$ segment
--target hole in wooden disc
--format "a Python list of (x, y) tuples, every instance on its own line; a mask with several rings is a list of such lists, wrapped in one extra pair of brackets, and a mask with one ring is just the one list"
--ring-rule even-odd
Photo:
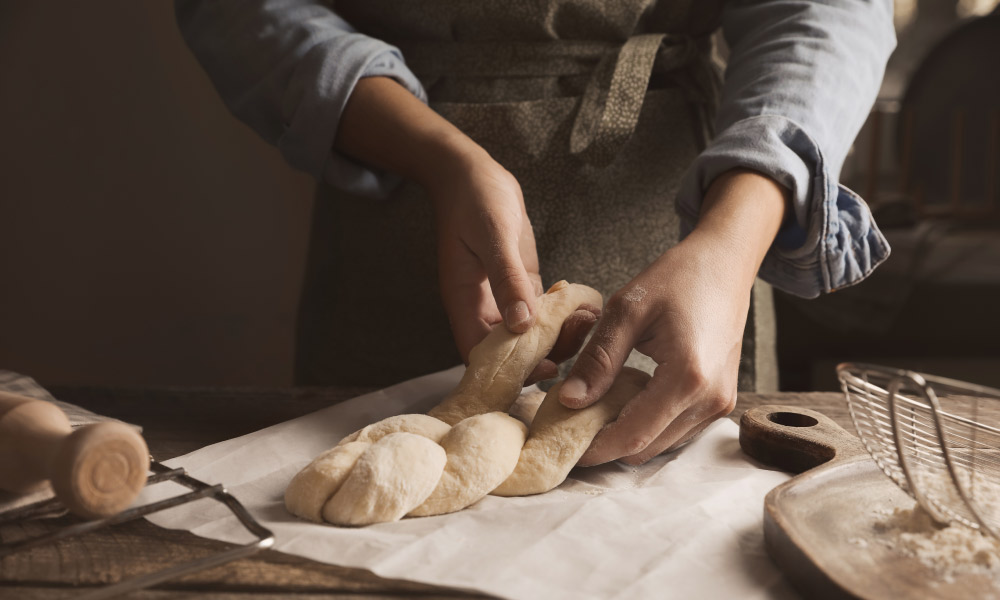
[(785, 412), (777, 412), (768, 415), (768, 419), (773, 422), (780, 425), (792, 427), (811, 427), (818, 424), (818, 420), (813, 417), (799, 413)]

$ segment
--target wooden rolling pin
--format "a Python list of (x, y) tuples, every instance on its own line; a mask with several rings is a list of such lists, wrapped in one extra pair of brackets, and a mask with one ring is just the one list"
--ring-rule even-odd
[(26, 493), (43, 489), (50, 483), (58, 499), (73, 513), (86, 518), (95, 518), (113, 515), (128, 507), (144, 486), (149, 468), (149, 453), (144, 440), (134, 428), (119, 422), (98, 423), (73, 430), (65, 414), (52, 403), (0, 391), (0, 489), (18, 493)]

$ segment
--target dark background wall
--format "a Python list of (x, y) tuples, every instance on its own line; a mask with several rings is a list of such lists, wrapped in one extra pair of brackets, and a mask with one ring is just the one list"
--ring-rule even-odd
[(91, 2), (3, 2), (0, 12), (0, 367), (31, 374), (44, 383), (197, 384), (279, 384), (291, 382), (293, 322), (301, 277), (313, 180), (286, 167), (277, 152), (230, 116), (177, 33), (170, 1), (103, 0)]

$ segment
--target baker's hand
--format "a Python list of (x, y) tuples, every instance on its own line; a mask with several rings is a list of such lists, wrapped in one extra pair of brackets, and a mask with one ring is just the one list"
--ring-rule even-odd
[(784, 189), (765, 177), (750, 172), (734, 171), (719, 177), (707, 193), (699, 224), (690, 236), (656, 260), (609, 300), (597, 329), (561, 388), (560, 399), (565, 406), (579, 408), (592, 404), (606, 392), (633, 348), (651, 357), (658, 365), (649, 384), (622, 409), (618, 419), (601, 430), (579, 462), (583, 467), (619, 459), (628, 464), (640, 464), (687, 441), (717, 419), (729, 413), (735, 407), (742, 336), (749, 307), (751, 288), (760, 263), (780, 225), (785, 205)]
[[(434, 207), (437, 232), (440, 288), (458, 349), (467, 364), (470, 350), (501, 322), (513, 333), (523, 333), (535, 323), (537, 298), (542, 288), (534, 236), (524, 205), (521, 189), (515, 178), (483, 152), (471, 151), (460, 160), (446, 166), (442, 176), (434, 178), (427, 188)], [(590, 310), (577, 311), (564, 325), (558, 341), (552, 352), (530, 375), (527, 383), (557, 376), (557, 363), (576, 353), (597, 317), (597, 309), (589, 306)]]
[[(502, 321), (514, 333), (524, 333), (534, 322), (536, 298), (542, 291), (534, 238), (518, 182), (481, 147), (396, 82), (388, 77), (367, 77), (357, 83), (344, 110), (334, 148), (364, 163), (392, 171), (423, 186), (434, 205), (438, 242), (441, 292), (459, 351), (467, 364), (469, 351)], [(596, 318), (597, 309), (580, 311), (567, 321), (549, 357), (532, 374), (527, 383), (556, 376), (556, 363), (575, 354)]]

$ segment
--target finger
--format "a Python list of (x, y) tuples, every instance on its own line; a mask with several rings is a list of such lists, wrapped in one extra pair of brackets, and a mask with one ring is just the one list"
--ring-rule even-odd
[[(716, 419), (700, 420), (694, 415), (689, 415), (690, 409), (680, 415), (657, 439), (641, 452), (631, 456), (621, 458), (620, 461), (631, 466), (638, 466), (668, 451), (678, 448), (708, 427)], [(692, 427), (691, 423), (696, 423)]]
[[(481, 257), (492, 289), (496, 304), (504, 318), (504, 323), (512, 333), (523, 333), (534, 324), (535, 316), (535, 284), (524, 263), (519, 245), (521, 235), (502, 228), (494, 228), (488, 235), (493, 241), (490, 247)], [(533, 273), (538, 273), (536, 257)]]
[(642, 464), (663, 453), (678, 448), (692, 439), (717, 420), (726, 416), (735, 408), (736, 398), (736, 389), (725, 397), (719, 396), (697, 402), (679, 415), (663, 432), (656, 440), (639, 453), (628, 457), (624, 457), (620, 460), (626, 464), (635, 465)]
[(541, 296), (544, 293), (544, 289), (540, 275), (536, 272), (529, 270), (528, 273), (531, 280), (535, 297)]
[(532, 284), (534, 297), (538, 297), (544, 293), (545, 289), (542, 284), (535, 240), (532, 227), (529, 219), (525, 215), (519, 242), (519, 251), (524, 265)]
[(683, 410), (665, 426), (660, 434), (644, 448), (630, 455), (619, 457), (622, 463), (632, 465), (642, 464), (666, 451), (674, 449), (687, 442), (715, 421), (729, 414), (735, 406), (736, 398), (735, 388), (731, 393), (721, 395), (710, 392)]
[(598, 319), (600, 311), (592, 307), (585, 308), (581, 307), (567, 318), (562, 325), (559, 335), (552, 349), (546, 358), (555, 365), (560, 363), (577, 354), (589, 333)]
[(440, 286), (444, 307), (448, 316), (456, 346), (464, 362), (468, 363), (469, 352), (490, 332), (493, 326), (501, 321), (485, 272), (477, 257), (460, 242), (452, 247), (443, 247), (439, 249), (440, 265)]
[(543, 359), (535, 368), (525, 381), (524, 385), (531, 385), (537, 382), (557, 377), (559, 373), (557, 364), (551, 360), (547, 359)]
[(640, 325), (638, 316), (630, 304), (624, 304), (613, 299), (608, 304), (592, 338), (583, 349), (561, 389), (559, 399), (562, 404), (571, 408), (580, 408), (588, 406), (593, 403), (609, 389), (615, 377), (623, 365), (636, 341)]
[(652, 444), (675, 420), (687, 407), (684, 395), (678, 395), (675, 383), (676, 379), (667, 376), (663, 367), (658, 367), (653, 377), (642, 390), (626, 404), (615, 421), (604, 427), (593, 440), (590, 447), (580, 459), (579, 464), (585, 466), (599, 464), (639, 454)]
[[(464, 364), (469, 365), (469, 357), (471, 350), (483, 340), (492, 330), (493, 326), (486, 319), (471, 317), (456, 317), (452, 324), (453, 338)], [(496, 323), (501, 322), (498, 317)]]

